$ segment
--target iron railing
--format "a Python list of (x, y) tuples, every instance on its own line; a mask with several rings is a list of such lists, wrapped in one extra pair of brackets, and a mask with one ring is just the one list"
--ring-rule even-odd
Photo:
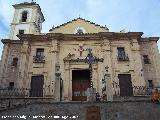
[(45, 61), (45, 56), (41, 55), (35, 55), (37, 56), (33, 56), (33, 62), (36, 63), (44, 63)]
[[(133, 96), (147, 96), (152, 94), (152, 88), (151, 88), (144, 86), (133, 86), (131, 87), (133, 91)], [(112, 84), (113, 89), (114, 87), (114, 93), (113, 91), (114, 96), (120, 96), (120, 85), (118, 83), (114, 81)], [(123, 88), (122, 86), (121, 88)]]
[(129, 61), (129, 59), (128, 54), (123, 54), (125, 55), (118, 55), (117, 58), (118, 61)]
[(32, 90), (34, 89), (26, 88), (10, 88), (12, 89), (8, 88), (0, 88), (0, 96), (1, 98), (5, 97), (3, 98), (7, 97), (11, 98), (12, 97), (19, 97), (23, 98), (28, 97), (54, 97), (50, 94), (52, 94), (50, 90), (48, 89), (43, 88), (42, 90), (36, 89)]
[(0, 97), (25, 97), (29, 95), (29, 89), (25, 88), (11, 88), (13, 89), (7, 88), (2, 88), (4, 89), (0, 89)]
[[(44, 88), (41, 90), (37, 89), (25, 88), (0, 88), (0, 95), (1, 99), (3, 97), (52, 97), (53, 93), (54, 92), (49, 89), (45, 88)], [(133, 96), (147, 96), (152, 94), (152, 89), (144, 86), (132, 86), (133, 94)], [(120, 96), (120, 85), (116, 82), (115, 81), (112, 83), (113, 91), (113, 95), (116, 96)]]

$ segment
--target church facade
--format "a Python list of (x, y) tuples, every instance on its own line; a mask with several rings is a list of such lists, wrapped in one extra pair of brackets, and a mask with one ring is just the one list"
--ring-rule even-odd
[(9, 39), (3, 39), (2, 42), (4, 45), (1, 61), (0, 80), (1, 84), (0, 88), (29, 88), (28, 97), (52, 97), (56, 99), (60, 98), (65, 101), (86, 100), (87, 92), (87, 88), (93, 87), (98, 92), (101, 94), (105, 91), (107, 95), (107, 89), (102, 86), (108, 86), (106, 81), (104, 80), (106, 72), (106, 70), (110, 77), (110, 88), (112, 95), (127, 96), (132, 96), (137, 95), (136, 88), (145, 88), (149, 87), (152, 88), (160, 86), (160, 57), (157, 45), (158, 37), (154, 37), (142, 38), (143, 32), (110, 32), (106, 26), (101, 26), (82, 18), (78, 18), (53, 28), (49, 30), (49, 33), (41, 33), (42, 24), (45, 20), (43, 14), (39, 5), (34, 2), (30, 3), (22, 3), (14, 5), (15, 11), (13, 21), (12, 21), (9, 35)]

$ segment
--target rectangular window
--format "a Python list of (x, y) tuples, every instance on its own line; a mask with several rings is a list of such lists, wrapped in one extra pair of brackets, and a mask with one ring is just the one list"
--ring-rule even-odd
[(150, 64), (150, 59), (149, 61), (148, 55), (143, 55), (143, 59), (145, 64)]
[(118, 52), (118, 60), (121, 61), (128, 61), (129, 59), (127, 55), (126, 56), (124, 47), (119, 47), (117, 48)]
[(44, 58), (44, 49), (42, 48), (37, 48), (36, 53), (36, 55), (34, 57), (34, 62), (44, 62), (45, 61)]
[(44, 49), (42, 48), (38, 48), (36, 51), (36, 56), (43, 56), (44, 54)]
[(24, 34), (24, 30), (19, 30), (19, 35), (20, 35)]

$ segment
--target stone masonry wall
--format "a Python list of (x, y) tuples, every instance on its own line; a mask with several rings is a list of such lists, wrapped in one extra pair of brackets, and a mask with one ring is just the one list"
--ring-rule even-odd
[(155, 41), (149, 41), (147, 38), (146, 40), (144, 40), (141, 42), (140, 43), (141, 48), (140, 46), (142, 61), (143, 59), (143, 55), (148, 55), (149, 61), (150, 59), (150, 64), (144, 64), (144, 62), (142, 63), (143, 67), (143, 69), (145, 80), (147, 84), (146, 84), (148, 87), (148, 80), (153, 80), (153, 83), (155, 87), (158, 86), (160, 86), (160, 76), (159, 78), (160, 70), (160, 65), (159, 54), (157, 44)]
[[(43, 120), (53, 120), (55, 116), (59, 116), (58, 120), (64, 120), (64, 116), (67, 120), (71, 119), (80, 120), (85, 120), (87, 115), (91, 115), (90, 114), (86, 114), (88, 107), (93, 106), (97, 106), (100, 110), (100, 112), (101, 120), (159, 120), (160, 114), (160, 105), (158, 104), (154, 104), (150, 102), (140, 101), (142, 102), (122, 102), (102, 103), (97, 103), (77, 102), (60, 102), (51, 103), (53, 102), (48, 102), (42, 103), (44, 102), (39, 102), (33, 103), (29, 105), (17, 107), (16, 109), (12, 109), (3, 111), (0, 112), (0, 116), (1, 120), (5, 116), (23, 116), (23, 115), (28, 119), (26, 120), (31, 120), (36, 116), (45, 116), (45, 118), (41, 118), (39, 117), (36, 119)], [(13, 118), (13, 117), (10, 119), (14, 120), (18, 120), (18, 118)], [(5, 119), (9, 120), (10, 118)]]
[[(4, 56), (5, 57), (7, 58), (3, 61), (2, 62), (1, 64), (3, 64), (1, 69), (4, 69), (1, 72), (1, 77), (3, 74), (3, 77), (1, 78), (3, 82), (3, 86), (1, 87), (8, 87), (9, 83), (10, 82), (14, 82), (14, 86), (16, 87), (18, 83), (19, 69), (20, 61), (20, 57), (21, 45), (19, 44), (12, 44), (8, 46), (8, 50), (6, 50), (6, 52)], [(16, 66), (13, 66), (13, 60), (14, 58), (18, 58), (18, 62)]]

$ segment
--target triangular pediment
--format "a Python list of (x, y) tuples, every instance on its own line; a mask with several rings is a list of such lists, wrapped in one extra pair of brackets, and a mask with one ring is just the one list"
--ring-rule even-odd
[(83, 33), (81, 34), (85, 33), (83, 34), (90, 33), (94, 33), (105, 32), (109, 32), (109, 29), (107, 27), (101, 26), (92, 22), (89, 21), (82, 18), (79, 18), (75, 19), (66, 23), (63, 24), (59, 26), (55, 27), (51, 29), (50, 30), (51, 33), (55, 33), (70, 34), (79, 34)]

